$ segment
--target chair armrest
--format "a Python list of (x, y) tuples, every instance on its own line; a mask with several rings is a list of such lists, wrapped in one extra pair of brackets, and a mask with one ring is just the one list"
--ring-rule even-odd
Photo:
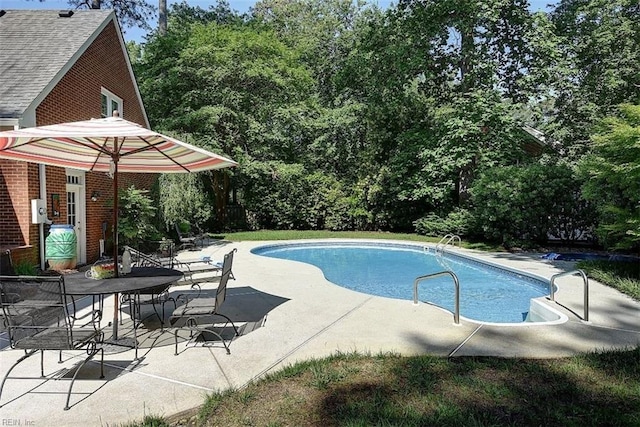
[(184, 305), (186, 306), (190, 303), (189, 302), (195, 299), (200, 297), (202, 290), (199, 284), (196, 283), (191, 285), (191, 292), (178, 294), (175, 299), (177, 301), (184, 301)]
[(8, 292), (3, 294), (5, 300), (4, 302), (12, 304), (19, 302), (21, 297), (20, 296), (20, 295), (21, 294)]

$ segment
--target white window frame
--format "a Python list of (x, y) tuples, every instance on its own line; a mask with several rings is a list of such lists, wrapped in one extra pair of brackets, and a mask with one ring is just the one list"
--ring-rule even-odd
[[(113, 115), (113, 111), (117, 109), (120, 117), (124, 117), (123, 106), (123, 100), (112, 92), (103, 87), (101, 89), (101, 117), (110, 117)], [(107, 103), (107, 107), (106, 116), (102, 106), (102, 101), (106, 98)], [(117, 104), (117, 108), (114, 108), (114, 104)]]

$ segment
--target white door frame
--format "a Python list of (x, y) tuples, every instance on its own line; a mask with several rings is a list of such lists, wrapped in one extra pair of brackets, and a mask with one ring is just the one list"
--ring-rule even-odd
[[(67, 196), (67, 222), (74, 226), (74, 230), (77, 238), (77, 264), (86, 264), (86, 199), (85, 172), (83, 171), (67, 168), (66, 171), (67, 182), (66, 186)], [(71, 192), (73, 200), (69, 198)], [(75, 207), (75, 212), (70, 211)]]

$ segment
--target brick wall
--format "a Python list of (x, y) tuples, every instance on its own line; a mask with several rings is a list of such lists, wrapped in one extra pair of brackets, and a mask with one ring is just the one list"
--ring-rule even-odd
[(8, 160), (0, 160), (0, 248), (6, 248), (27, 245), (36, 244), (38, 239), (38, 226), (31, 223), (31, 199), (37, 198), (39, 192), (38, 179), (38, 165)]
[[(36, 124), (39, 126), (101, 117), (101, 91), (102, 87), (123, 99), (122, 118), (145, 125), (144, 113), (136, 95), (135, 86), (131, 78), (119, 41), (115, 25), (111, 21), (36, 109)], [(36, 250), (30, 251), (37, 264), (38, 226), (31, 223), (31, 199), (39, 197), (38, 166), (33, 164), (0, 160), (0, 248), (28, 245), (34, 245)], [(103, 220), (111, 223), (112, 210), (108, 205), (113, 199), (112, 180), (104, 174), (87, 172), (86, 177), (86, 210), (87, 262), (93, 262), (98, 256)], [(66, 223), (66, 176), (65, 169), (47, 166), (47, 203), (50, 218), (56, 223)], [(135, 176), (122, 178), (119, 182), (121, 188), (135, 182), (137, 188), (150, 188), (157, 175), (130, 174)], [(60, 194), (60, 217), (53, 217), (51, 194)], [(91, 200), (92, 191), (99, 191), (101, 195), (96, 203)]]
[(125, 58), (122, 53), (114, 24), (110, 23), (78, 60), (56, 86), (36, 109), (36, 121), (38, 126), (73, 121), (83, 120), (101, 117), (101, 88), (103, 87), (123, 99), (123, 118), (144, 125), (144, 116), (136, 95), (134, 83), (129, 76)]

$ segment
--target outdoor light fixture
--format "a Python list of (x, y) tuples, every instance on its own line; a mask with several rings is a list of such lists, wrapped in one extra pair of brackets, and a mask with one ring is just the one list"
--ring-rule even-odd
[(100, 193), (97, 191), (93, 191), (91, 195), (91, 200), (95, 202), (96, 201), (97, 201), (100, 196)]

